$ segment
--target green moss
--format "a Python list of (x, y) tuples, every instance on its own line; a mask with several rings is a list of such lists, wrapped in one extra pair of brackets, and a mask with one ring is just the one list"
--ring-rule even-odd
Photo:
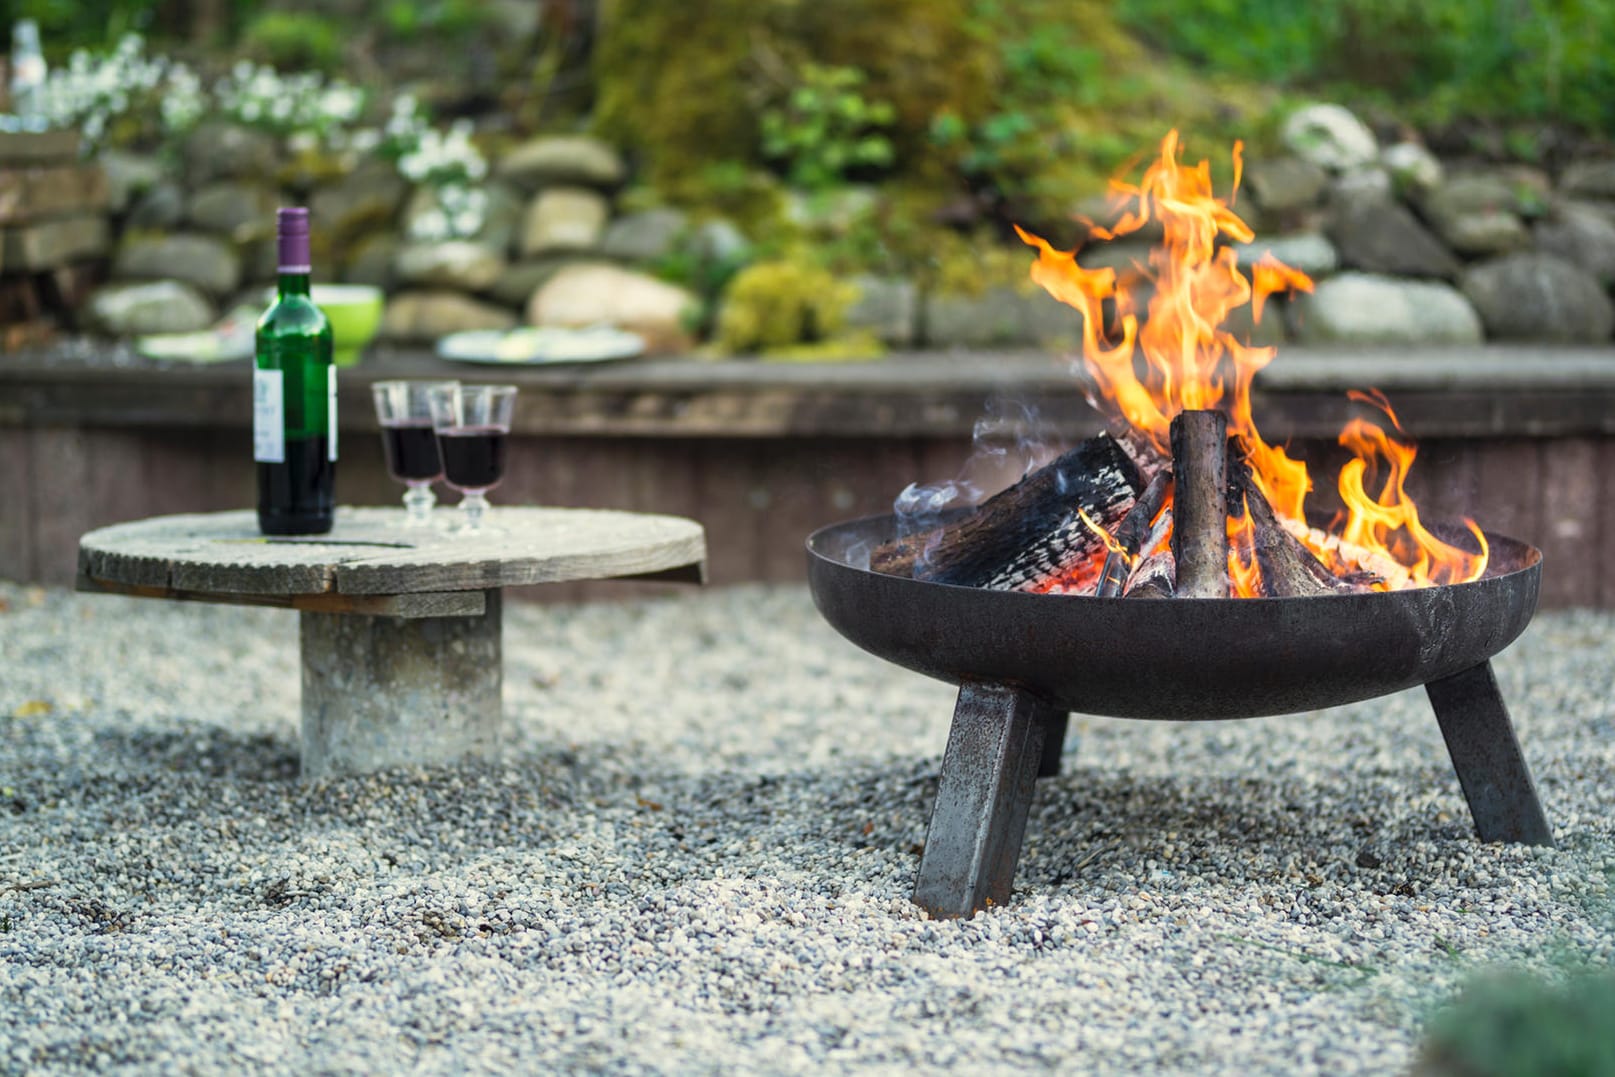
[(761, 356), (768, 361), (793, 362), (857, 362), (885, 357), (886, 349), (873, 332), (862, 330), (844, 333), (820, 342), (793, 345), (768, 351)]
[(250, 54), (281, 70), (309, 68), (330, 72), (341, 62), (341, 42), (336, 28), (331, 21), (316, 14), (293, 11), (270, 10), (258, 15), (246, 28), (242, 36), (242, 47)]
[(758, 263), (740, 271), (726, 290), (717, 324), (715, 343), (720, 350), (734, 354), (755, 354), (832, 340), (843, 328), (847, 309), (859, 297), (856, 287), (840, 281), (825, 269), (801, 261), (781, 260)]
[(822, 0), (812, 5), (793, 0), (711, 0), (699, 5), (666, 4), (657, 0), (608, 0), (594, 57), (598, 100), (595, 123), (602, 135), (641, 151), (649, 179), (680, 201), (707, 195), (713, 184), (733, 180), (737, 174), (708, 171), (715, 164), (744, 173), (766, 168), (760, 126), (762, 111), (787, 99), (809, 63), (853, 69), (862, 74), (861, 92), (866, 99), (890, 104), (893, 114), (890, 138), (895, 160), (910, 172), (938, 158), (926, 135), (933, 115), (948, 110), (973, 119), (984, 114), (989, 94), (990, 44), (979, 40), (969, 16), (970, 0)]

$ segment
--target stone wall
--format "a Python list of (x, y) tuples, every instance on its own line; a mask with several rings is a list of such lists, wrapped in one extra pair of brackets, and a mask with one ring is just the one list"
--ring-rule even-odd
[[(516, 144), (498, 156), (477, 192), (486, 209), (479, 227), (461, 238), (422, 240), (428, 218), (445, 216), (430, 188), (413, 188), (385, 161), (372, 159), (321, 174), (301, 168), (267, 134), (209, 122), (189, 136), (177, 168), (117, 153), (104, 156), (117, 235), (110, 282), (83, 310), (84, 327), (112, 334), (203, 328), (237, 302), (257, 303), (273, 275), (272, 210), (278, 203), (307, 202), (314, 212), (316, 279), (376, 284), (390, 295), (381, 335), (394, 341), (423, 343), (460, 329), (611, 323), (642, 331), (658, 352), (688, 351), (697, 296), (656, 276), (670, 265), (743, 259), (751, 244), (732, 224), (665, 207), (618, 213), (614, 202), (630, 175), (617, 150), (586, 136), (547, 136)], [(1262, 324), (1231, 327), (1257, 344), (1285, 341), (1394, 345), (1505, 340), (1607, 342), (1615, 328), (1615, 160), (1579, 160), (1557, 171), (1493, 160), (1439, 160), (1412, 137), (1384, 144), (1357, 118), (1339, 106), (1318, 105), (1292, 113), (1283, 130), (1284, 154), (1249, 160), (1236, 209), (1255, 227), (1258, 240), (1239, 252), (1244, 265), (1268, 253), (1316, 279), (1315, 292), (1278, 304)], [(928, 293), (909, 280), (866, 276), (854, 279), (859, 295), (847, 321), (892, 346), (982, 346), (1070, 342), (1078, 333), (1074, 314), (1027, 284), (999, 283), (968, 294)], [(1123, 269), (1147, 258), (1149, 235), (1084, 246), (1078, 261)], [(868, 215), (882, 212), (876, 192), (853, 189), (843, 201)], [(1102, 222), (1108, 209), (1097, 196), (1076, 207)]]

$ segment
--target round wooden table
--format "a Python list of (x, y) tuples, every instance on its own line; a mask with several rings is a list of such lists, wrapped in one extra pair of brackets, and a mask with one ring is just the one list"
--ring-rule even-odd
[[(405, 525), (402, 508), (339, 508), (332, 532), (318, 536), (272, 537), (260, 535), (253, 510), (158, 517), (93, 530), (80, 539), (78, 590), (159, 598), (285, 607), (300, 611), (302, 776), (309, 779), (406, 763), (437, 763), (496, 754), (502, 727), (502, 590), (505, 586), (612, 578), (658, 579), (700, 583), (705, 579), (705, 538), (699, 523), (678, 517), (613, 511), (495, 506), (486, 517), (490, 530), (479, 534)], [(438, 508), (435, 521), (458, 523), (456, 511)]]

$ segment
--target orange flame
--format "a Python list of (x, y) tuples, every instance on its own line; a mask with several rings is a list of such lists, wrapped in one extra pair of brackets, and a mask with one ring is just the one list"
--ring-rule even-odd
[(1242, 508), (1242, 512), (1237, 518), (1231, 515), (1227, 519), (1227, 531), (1229, 543), (1228, 572), (1231, 596), (1241, 598), (1260, 597), (1264, 594), (1260, 567), (1257, 560), (1255, 549), (1256, 536), (1254, 522), (1247, 508)]
[[(1214, 195), (1209, 163), (1181, 164), (1178, 131), (1172, 130), (1138, 184), (1113, 179), (1110, 188), (1130, 205), (1110, 229), (1089, 225), (1092, 237), (1109, 240), (1158, 220), (1165, 238), (1149, 255), (1150, 270), (1123, 280), (1110, 268), (1088, 269), (1078, 263), (1075, 251), (1061, 251), (1017, 226), (1021, 239), (1039, 251), (1030, 276), (1055, 298), (1081, 311), (1083, 360), (1095, 387), (1094, 403), (1148, 437), (1161, 452), (1168, 453), (1170, 421), (1181, 409), (1218, 409), (1227, 413), (1230, 436), (1238, 439), (1251, 466), (1253, 482), (1279, 515), (1305, 533), (1305, 500), (1313, 485), (1305, 465), (1263, 440), (1251, 411), (1251, 387), (1256, 373), (1273, 360), (1277, 349), (1245, 345), (1221, 326), (1231, 311), (1248, 303), (1258, 323), (1269, 297), (1282, 291), (1312, 291), (1311, 278), (1267, 255), (1241, 273), (1234, 243), (1250, 243), (1255, 234), (1226, 201)], [(1407, 568), (1406, 586), (1422, 586), (1477, 578), (1485, 569), (1487, 552), (1478, 527), (1468, 524), (1482, 545), (1478, 556), (1448, 545), (1424, 530), (1402, 484), (1415, 449), (1364, 420), (1353, 420), (1340, 437), (1359, 457), (1343, 469), (1338, 482), (1350, 514), (1340, 538), (1364, 548), (1364, 555), (1388, 555)], [(1229, 559), (1236, 590), (1261, 584), (1254, 554)], [(1230, 524), (1230, 540), (1254, 538), (1249, 514)], [(1242, 144), (1236, 142), (1232, 155), (1236, 193), (1242, 169)], [(1154, 286), (1146, 320), (1140, 325), (1142, 286)], [(1375, 482), (1382, 469), (1387, 475), (1377, 495), (1369, 496), (1363, 484)], [(1322, 537), (1302, 537), (1322, 557)], [(1106, 303), (1113, 313), (1107, 326)]]

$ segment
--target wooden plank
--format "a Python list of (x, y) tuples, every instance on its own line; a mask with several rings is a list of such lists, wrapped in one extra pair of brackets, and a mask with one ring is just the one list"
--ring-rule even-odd
[(1615, 556), (1615, 437), (1603, 438), (1599, 444), (1600, 458), (1599, 470), (1600, 486), (1598, 528), (1595, 550), (1600, 569), (1598, 604), (1602, 609), (1615, 609), (1615, 564), (1610, 563)]
[(51, 585), (70, 585), (77, 571), (75, 553), (79, 537), (88, 530), (95, 511), (89, 492), (92, 484), (90, 434), (74, 428), (46, 427), (34, 431), (33, 459), (35, 554), (34, 572), (36, 580)]
[(291, 609), (303, 612), (384, 616), (405, 619), (482, 616), (486, 610), (485, 592), (480, 591), (408, 594), (395, 596), (326, 594), (312, 595), (236, 594), (206, 593), (153, 585), (139, 585), (100, 579), (81, 573), (75, 580), (75, 589), (81, 592), (118, 594), (139, 597), (220, 604), (260, 606)]
[(1540, 546), (1541, 534), (1542, 483), (1540, 446), (1535, 440), (1520, 438), (1481, 443), (1475, 446), (1476, 497), (1472, 514), (1484, 529)]
[(1597, 599), (1600, 559), (1592, 545), (1597, 536), (1599, 505), (1598, 444), (1590, 439), (1564, 439), (1545, 443), (1542, 447), (1542, 519), (1539, 527), (1544, 560), (1542, 583), (1542, 604), (1551, 608), (1592, 605)]
[(34, 503), (36, 495), (34, 484), (32, 432), (26, 428), (0, 426), (0, 578), (23, 582), (36, 580), (36, 571), (34, 534), (38, 516)]
[(755, 481), (755, 454), (750, 442), (710, 439), (704, 439), (692, 444), (696, 470), (696, 517), (707, 533), (709, 577), (715, 585), (757, 580), (757, 515), (766, 508)]

